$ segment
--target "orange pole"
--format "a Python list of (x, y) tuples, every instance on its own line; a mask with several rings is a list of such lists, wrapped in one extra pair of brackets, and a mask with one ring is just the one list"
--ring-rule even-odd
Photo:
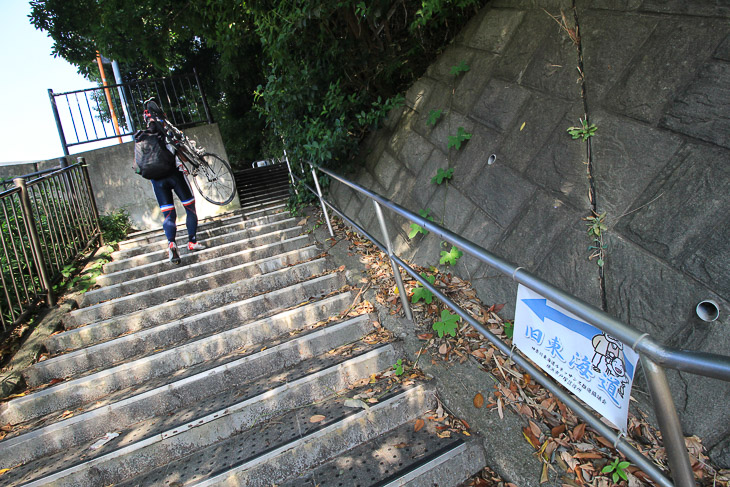
[[(100, 73), (101, 78), (109, 108), (116, 134), (119, 136), (120, 135), (120, 131), (117, 118), (112, 102), (111, 94), (107, 86), (107, 83), (103, 67), (103, 65), (99, 51), (97, 51), (97, 56), (96, 58)], [(122, 137), (117, 137), (120, 144), (122, 143)]]

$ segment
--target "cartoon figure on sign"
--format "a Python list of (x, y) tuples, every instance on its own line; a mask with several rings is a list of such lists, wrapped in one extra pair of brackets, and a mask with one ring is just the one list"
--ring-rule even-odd
[[(616, 379), (611, 380), (619, 395), (623, 397), (625, 384), (629, 382), (626, 376), (626, 367), (624, 362), (623, 343), (607, 334), (600, 334), (593, 336), (592, 343), (594, 350), (594, 355), (591, 361), (593, 370), (597, 372), (604, 372), (604, 377), (611, 376)], [(602, 361), (604, 365), (604, 370), (601, 370), (600, 365)]]

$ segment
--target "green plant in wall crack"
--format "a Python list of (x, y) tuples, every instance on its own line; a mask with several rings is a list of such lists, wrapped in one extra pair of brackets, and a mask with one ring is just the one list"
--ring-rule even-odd
[(438, 121), (441, 117), (443, 112), (443, 110), (439, 109), (433, 109), (429, 112), (426, 123), (428, 125), (435, 126)]
[(460, 257), (463, 256), (463, 252), (453, 245), (449, 251), (440, 251), (441, 257), (439, 263), (442, 265), (449, 265), (454, 266)]
[(572, 126), (567, 129), (567, 131), (572, 137), (572, 139), (582, 139), (584, 142), (594, 135), (598, 128), (593, 124), (588, 125), (587, 120), (579, 119), (581, 126)]
[(615, 458), (613, 462), (605, 466), (601, 471), (603, 473), (610, 473), (614, 483), (618, 483), (619, 479), (628, 480), (627, 474), (624, 470), (630, 466), (630, 462), (626, 461), (622, 461), (621, 462), (619, 458)]
[(404, 374), (404, 365), (402, 359), (398, 359), (396, 363), (393, 366), (394, 371), (396, 376), (400, 376)]
[[(426, 229), (419, 225), (415, 223), (410, 224), (411, 229), (408, 235), (408, 238), (411, 239), (415, 238), (419, 233), (426, 235), (429, 233)], [(434, 218), (429, 216), (430, 208), (425, 210), (419, 210), (419, 215), (424, 218), (432, 222)]]
[[(431, 304), (433, 299), (433, 293), (429, 290), (422, 286), (417, 286), (419, 287), (414, 288), (411, 298), (411, 303), (416, 303), (422, 300), (427, 304)], [(420, 273), (421, 276), (426, 279), (429, 283), (433, 285), (436, 279), (436, 276), (429, 276), (424, 273)]]
[(584, 218), (588, 227), (587, 232), (592, 239), (592, 243), (588, 249), (591, 254), (588, 259), (590, 260), (597, 258), (596, 262), (599, 267), (603, 267), (605, 260), (605, 254), (607, 246), (603, 242), (603, 235), (608, 228), (605, 222), (606, 212), (599, 214), (594, 213), (594, 214)]
[(455, 148), (456, 150), (460, 150), (462, 143), (466, 140), (471, 140), (472, 134), (466, 132), (462, 126), (458, 127), (456, 135), (452, 135), (448, 136), (448, 149)]
[(461, 73), (468, 72), (470, 69), (469, 65), (464, 61), (463, 60), (457, 65), (455, 65), (450, 68), (450, 74), (454, 76), (459, 76)]
[(441, 339), (445, 334), (449, 334), (450, 336), (455, 337), (456, 336), (457, 324), (459, 320), (459, 316), (454, 314), (447, 310), (441, 310), (441, 321), (438, 321), (433, 324), (432, 327), (438, 334)]
[(454, 170), (453, 168), (449, 168), (445, 170), (442, 168), (438, 168), (436, 175), (431, 179), (431, 183), (441, 185), (445, 181), (449, 181), (452, 179)]

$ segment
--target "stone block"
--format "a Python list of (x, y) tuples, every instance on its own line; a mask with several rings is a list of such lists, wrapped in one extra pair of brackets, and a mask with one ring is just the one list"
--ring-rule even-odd
[(696, 78), (673, 102), (660, 125), (670, 129), (730, 149), (730, 64), (714, 62), (705, 65), (700, 69)]
[(383, 151), (377, 163), (374, 168), (374, 176), (380, 185), (387, 189), (391, 187), (397, 173), (401, 166), (399, 162), (387, 151)]
[(707, 239), (707, 231), (719, 223), (727, 221), (727, 210), (730, 206), (730, 151), (712, 148), (704, 145), (688, 145), (681, 148), (667, 167), (644, 193), (643, 197), (635, 202), (634, 206), (641, 209), (623, 218), (615, 227), (619, 232), (663, 260), (681, 264), (689, 256), (696, 252), (698, 247)]
[[(534, 271), (550, 253), (557, 239), (562, 238), (567, 227), (572, 226), (581, 221), (582, 215), (568, 206), (562, 201), (543, 191), (538, 190), (524, 206), (524, 212), (518, 216), (495, 248), (496, 254), (530, 271)], [(581, 240), (588, 247), (588, 239)]]
[(397, 127), (393, 132), (388, 141), (388, 147), (393, 154), (398, 154), (405, 144), (408, 132), (410, 131), (417, 118), (417, 113), (411, 110), (407, 110), (401, 117)]
[[(406, 206), (406, 204), (404, 203), (413, 201), (411, 192), (416, 183), (416, 178), (414, 174), (409, 171), (406, 167), (401, 167), (397, 174), (394, 178), (394, 182), (388, 190), (388, 198), (393, 200), (399, 204)], [(412, 209), (416, 206), (415, 204), (407, 208)]]
[(725, 37), (725, 38), (714, 52), (714, 57), (726, 61), (730, 61), (730, 34)]
[(481, 125), (475, 125), (472, 133), (472, 137), (466, 145), (453, 158), (452, 164), (455, 169), (453, 178), (451, 184), (463, 190), (469, 186), (471, 181), (475, 176), (487, 163), (490, 156), (496, 153), (502, 136), (498, 133)]
[[(523, 173), (533, 159), (539, 164), (540, 159), (539, 155), (551, 134), (559, 133), (559, 129), (566, 129), (562, 125), (569, 105), (565, 102), (553, 97), (536, 92), (532, 92), (529, 100), (525, 103), (514, 124), (505, 131), (503, 140), (496, 148), (493, 143), (491, 150), (497, 157), (498, 162), (507, 166), (519, 173)], [(469, 143), (474, 144), (473, 140)]]
[(524, 11), (501, 9), (489, 9), (481, 19), (480, 24), (470, 37), (465, 39), (464, 43), (470, 47), (499, 54), (503, 51), (517, 28), (521, 22), (524, 15)]
[(643, 0), (641, 7), (642, 11), (654, 12), (666, 14), (674, 14), (690, 16), (696, 16), (721, 17), (730, 18), (730, 5), (722, 1), (710, 0), (694, 0), (690, 2), (682, 0)]
[(630, 64), (643, 44), (650, 35), (657, 22), (655, 18), (651, 17), (601, 11), (588, 11), (580, 16), (580, 25), (584, 70), (586, 74), (587, 94), (590, 106), (596, 106), (591, 102), (597, 102), (606, 92)]
[(469, 71), (461, 75), (458, 79), (458, 83), (450, 100), (450, 105), (454, 107), (458, 112), (465, 113), (469, 113), (475, 102), (482, 92), (485, 85), (491, 77), (492, 71), (498, 56), (494, 54), (484, 53), (479, 53), (474, 59)]
[(421, 106), (425, 103), (437, 82), (427, 77), (422, 77), (415, 82), (407, 91), (405, 97), (407, 106), (416, 111), (421, 111)]
[[(522, 80), (522, 84), (570, 101), (581, 100), (581, 91), (579, 79), (577, 47), (564, 30), (559, 28), (553, 19), (543, 12), (545, 18), (554, 24), (535, 51), (529, 64), (525, 70)], [(572, 15), (566, 14), (567, 21), (572, 24)]]
[(454, 187), (442, 185), (438, 187), (438, 191), (433, 196), (427, 205), (432, 211), (435, 221), (439, 222), (443, 219), (442, 226), (455, 233), (460, 233), (464, 226), (470, 219), (477, 209), (473, 202)]
[(446, 84), (450, 84), (455, 80), (455, 76), (450, 73), (452, 67), (461, 63), (462, 61), (471, 66), (473, 59), (477, 52), (467, 47), (451, 44), (445, 50), (438, 58), (435, 62), (428, 67), (426, 73), (428, 76)]
[(475, 102), (469, 115), (491, 129), (502, 133), (511, 126), (524, 105), (530, 99), (530, 91), (516, 84), (494, 79), (488, 82), (479, 98)]
[(567, 11), (572, 8), (572, 4), (571, 0), (493, 0), (490, 4), (490, 6), (498, 8), (508, 8), (531, 9), (542, 9), (542, 8), (559, 10), (562, 9)]
[(726, 34), (724, 26), (713, 19), (697, 17), (686, 17), (678, 20), (671, 18), (662, 18), (647, 41), (640, 47), (640, 53), (628, 67), (623, 75), (608, 92), (603, 102), (613, 110), (639, 120), (651, 123), (659, 122), (667, 101), (673, 99), (694, 76), (698, 68), (709, 56)]
[(730, 242), (730, 219), (726, 216), (723, 220), (716, 222), (714, 228), (707, 228), (703, 234), (703, 238), (699, 239), (696, 250), (684, 259), (679, 261), (680, 269), (691, 275), (730, 302), (730, 259), (728, 259), (728, 242)]
[[(608, 257), (606, 261), (606, 289), (609, 305), (609, 313), (641, 331), (650, 333), (653, 338), (669, 347), (727, 355), (727, 351), (730, 347), (730, 335), (726, 332), (730, 324), (730, 315), (725, 311), (717, 322), (706, 323), (696, 318), (695, 309), (698, 302), (711, 296), (718, 302), (723, 310), (727, 310), (730, 304), (675, 269), (614, 233), (607, 233)], [(668, 377), (685, 434), (696, 434), (702, 437), (705, 445), (712, 446), (730, 433), (730, 410), (727, 406), (727, 398), (730, 394), (730, 383), (688, 374), (669, 373)], [(643, 387), (640, 380), (638, 387)]]
[(424, 103), (420, 105), (419, 110), (412, 126), (414, 131), (425, 137), (430, 137), (433, 130), (434, 126), (427, 123), (431, 110), (442, 110), (441, 116), (444, 117), (448, 114), (452, 107), (453, 99), (451, 92), (452, 88), (443, 83), (434, 81), (434, 86)]
[(594, 111), (591, 120), (599, 129), (591, 140), (593, 152), (593, 166), (596, 188), (598, 210), (607, 212), (607, 222), (610, 223), (634, 207), (634, 202), (641, 196), (647, 187), (672, 158), (681, 145), (681, 139), (677, 136), (625, 118)]
[[(511, 82), (522, 83), (522, 79), (527, 68), (536, 52), (540, 47), (548, 33), (557, 27), (554, 21), (540, 9), (528, 10), (521, 23), (516, 30), (510, 42), (502, 53), (501, 59), (493, 74)], [(492, 2), (491, 5), (498, 6)], [(506, 3), (513, 3), (508, 0)]]
[[(459, 235), (487, 250), (491, 250), (500, 238), (503, 230), (490, 216), (477, 208), (472, 211), (467, 217), (467, 222), (464, 227), (459, 230)], [(465, 252), (463, 257), (459, 261), (456, 269), (458, 275), (471, 279), (480, 274), (479, 270), (485, 266), (481, 261)], [(466, 269), (466, 274), (462, 273), (460, 269)]]
[(421, 208), (426, 208), (438, 188), (436, 184), (431, 182), (431, 178), (436, 174), (438, 168), (449, 168), (449, 162), (445, 154), (438, 150), (434, 150), (419, 174), (417, 178), (417, 184), (413, 192), (413, 197), (418, 203)]
[(588, 183), (585, 162), (587, 160), (585, 143), (580, 140), (573, 140), (565, 130), (570, 126), (579, 125), (579, 117), (583, 116), (582, 104), (576, 104), (567, 111), (565, 117), (558, 123), (554, 132), (546, 139), (545, 144), (532, 159), (524, 173), (532, 182), (558, 194), (562, 194), (568, 203), (579, 209), (587, 209), (591, 206), (588, 197)]
[(494, 165), (484, 165), (482, 170), (476, 173), (471, 180), (471, 184), (464, 191), (477, 205), (502, 227), (507, 227), (520, 212), (522, 207), (529, 199), (532, 194), (536, 189), (534, 185), (497, 161)]
[(587, 248), (590, 244), (590, 240), (585, 229), (585, 224), (580, 219), (567, 223), (561, 236), (557, 239), (547, 258), (543, 260), (536, 270), (535, 274), (592, 305), (600, 307), (601, 301), (599, 270), (595, 260), (590, 261)]
[(417, 174), (425, 163), (434, 148), (432, 144), (427, 139), (412, 131), (408, 131), (405, 135), (405, 141), (401, 150), (398, 154), (398, 159), (406, 165), (413, 173)]
[[(464, 115), (455, 111), (450, 111), (443, 115), (432, 131), (429, 140), (442, 152), (452, 156), (459, 152), (455, 149), (448, 149), (448, 137), (457, 133), (459, 127), (463, 127), (466, 132), (473, 133), (475, 123)], [(462, 143), (461, 151), (470, 142), (467, 140)]]
[(598, 9), (626, 11), (630, 11), (637, 10), (642, 4), (643, 0), (594, 0), (590, 3), (590, 7), (594, 9)]

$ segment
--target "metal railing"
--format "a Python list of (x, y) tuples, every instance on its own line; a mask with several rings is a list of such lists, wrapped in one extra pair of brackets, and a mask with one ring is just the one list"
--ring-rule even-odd
[(58, 168), (31, 174), (35, 179), (20, 177), (12, 179), (14, 187), (0, 192), (0, 213), (2, 217), (2, 225), (0, 229), (0, 282), (2, 289), (0, 296), (0, 323), (4, 331), (23, 320), (44, 299), (49, 306), (55, 304), (53, 285), (61, 279), (64, 268), (92, 245), (97, 238), (101, 241), (101, 231), (98, 214), (86, 165), (82, 157), (78, 163), (68, 166), (64, 158)]
[[(720, 355), (674, 349), (658, 343), (647, 333), (643, 333), (516, 265), (490, 252), (478, 245), (329, 170), (309, 163), (316, 188), (309, 186), (303, 177), (296, 175), (287, 159), (291, 180), (300, 182), (319, 199), (330, 234), (334, 236), (328, 213), (328, 207), (360, 233), (369, 239), (389, 257), (404, 312), (407, 318), (412, 321), (412, 313), (402, 279), (400, 267), (484, 336), (498, 349), (529, 373), (531, 377), (552, 393), (602, 436), (612, 441), (615, 447), (659, 485), (667, 487), (696, 485), (680, 422), (665, 372), (669, 368), (730, 382), (730, 357)], [(530, 289), (559, 305), (596, 327), (618, 339), (638, 353), (643, 366), (674, 483), (666, 477), (660, 467), (632, 446), (621, 433), (617, 433), (556, 382), (535, 366), (518, 350), (508, 345), (491, 332), (395, 254), (383, 214), (382, 207), (424, 228)], [(319, 182), (317, 170), (372, 200), (384, 242), (379, 241), (324, 197)], [(305, 167), (300, 165), (303, 176)]]
[(155, 98), (162, 109), (175, 126), (184, 128), (203, 123), (213, 123), (207, 100), (200, 84), (197, 73), (194, 69), (192, 74), (175, 76), (110, 85), (62, 93), (54, 93), (50, 88), (48, 92), (64, 154), (69, 155), (68, 147), (112, 139), (131, 135), (137, 130), (144, 127), (143, 112), (143, 101), (151, 97)]

